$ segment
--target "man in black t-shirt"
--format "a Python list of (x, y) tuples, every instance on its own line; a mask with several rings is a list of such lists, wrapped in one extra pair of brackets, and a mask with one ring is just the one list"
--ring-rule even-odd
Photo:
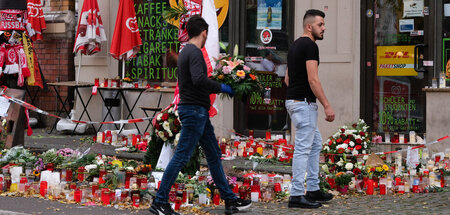
[[(322, 86), (318, 77), (319, 50), (315, 40), (322, 40), (325, 28), (324, 19), (325, 15), (322, 11), (311, 9), (306, 12), (303, 21), (304, 34), (296, 40), (289, 50), (288, 55), (288, 67), (285, 81), (288, 86), (287, 92), (286, 105), (287, 110), (296, 128), (294, 154), (292, 164), (292, 170), (293, 174), (292, 187), (288, 207), (317, 208), (321, 206), (320, 201), (328, 201), (332, 199), (333, 195), (320, 191), (319, 185), (319, 157), (322, 146), (322, 140), (320, 132), (317, 126), (317, 111), (318, 107), (316, 101), (317, 98), (324, 107), (327, 122), (333, 122), (335, 114), (324, 93)], [(307, 171), (307, 191), (305, 196), (304, 179)]]

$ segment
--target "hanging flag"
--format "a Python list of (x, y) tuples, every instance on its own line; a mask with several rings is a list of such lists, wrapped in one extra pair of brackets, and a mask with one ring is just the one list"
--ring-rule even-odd
[(128, 60), (135, 57), (140, 50), (142, 43), (137, 22), (133, 0), (120, 0), (119, 8), (118, 10), (115, 27), (110, 50), (110, 54), (116, 59), (121, 60)]
[(178, 39), (180, 42), (180, 47), (179, 51), (181, 52), (185, 45), (188, 41), (189, 40), (188, 33), (186, 27), (188, 20), (191, 16), (198, 15), (202, 14), (202, 0), (184, 0), (183, 2), (185, 7), (188, 11), (187, 13), (182, 15), (180, 18), (178, 35)]
[(29, 37), (34, 41), (43, 39), (42, 34), (42, 29), (46, 29), (46, 25), (42, 8), (43, 4), (43, 0), (28, 0), (27, 6), (28, 20), (27, 29)]
[(85, 0), (81, 11), (76, 34), (75, 44), (73, 52), (76, 53), (80, 50), (83, 55), (91, 55), (96, 53), (100, 51), (102, 42), (107, 40), (103, 25), (99, 10), (98, 4), (96, 0)]

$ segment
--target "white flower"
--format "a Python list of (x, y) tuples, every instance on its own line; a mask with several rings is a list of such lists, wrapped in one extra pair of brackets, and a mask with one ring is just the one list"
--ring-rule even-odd
[(328, 165), (324, 164), (323, 166), (322, 164), (322, 171), (328, 174), (329, 172)]
[[(337, 139), (340, 135), (340, 133), (338, 132), (334, 134), (333, 137), (335, 139)], [(329, 141), (328, 140), (328, 142), (329, 142)]]
[(362, 154), (366, 154), (366, 150), (362, 150)]
[(349, 145), (351, 146), (349, 147), (354, 147), (355, 145), (356, 144), (352, 141), (350, 141)]
[(91, 165), (87, 165), (86, 164), (85, 169), (88, 173), (91, 169), (96, 169), (97, 167), (97, 165), (95, 164), (89, 164)]
[(157, 133), (160, 138), (166, 137), (165, 136), (163, 131), (158, 131), (158, 133)]
[(355, 148), (352, 152), (352, 155), (357, 155), (358, 153), (358, 152)]
[(359, 123), (364, 123), (366, 122), (362, 119), (359, 119)]
[(173, 137), (173, 134), (170, 130), (168, 131), (169, 137)]
[(352, 134), (358, 132), (355, 130), (346, 130), (345, 133), (347, 135)]
[(162, 126), (163, 126), (164, 130), (168, 131), (169, 133), (170, 129), (170, 125), (168, 121), (165, 121)]
[(343, 166), (344, 164), (344, 160), (343, 162), (342, 157), (339, 162), (335, 163), (339, 166)]
[(173, 108), (171, 108), (173, 107), (169, 108), (168, 113), (172, 113), (173, 112)]
[(128, 166), (127, 168), (126, 166), (126, 170), (133, 171), (134, 171), (134, 168), (132, 166)]
[(363, 160), (367, 160), (368, 159), (368, 155), (364, 155), (363, 158)]
[(178, 111), (177, 109), (175, 112), (175, 116), (179, 117), (177, 116), (179, 116)]
[(346, 153), (350, 153), (350, 149), (348, 148), (346, 149), (345, 150)]
[(331, 149), (327, 146), (326, 146), (322, 149), (325, 151), (329, 151)]
[(162, 117), (163, 114), (161, 113), (157, 115), (157, 121), (161, 121)]
[(179, 133), (175, 135), (175, 140), (178, 141), (180, 137), (180, 133)]
[(346, 143), (342, 144), (342, 148), (347, 149), (348, 148), (348, 144), (344, 144)]
[(354, 167), (352, 163), (348, 163), (345, 165), (345, 169), (349, 171), (351, 171), (353, 168)]

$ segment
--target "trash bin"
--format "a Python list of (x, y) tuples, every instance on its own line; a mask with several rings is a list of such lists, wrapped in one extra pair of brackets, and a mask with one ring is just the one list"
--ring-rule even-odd
[[(119, 96), (115, 99), (116, 96), (119, 92), (115, 90), (107, 90), (103, 92), (103, 94), (105, 101), (105, 105), (103, 106), (102, 113), (102, 119), (104, 119), (108, 112), (108, 108), (110, 108), (111, 109), (105, 121), (109, 121), (120, 120), (120, 101)], [(104, 124), (102, 127), (102, 131), (107, 130), (115, 130), (119, 128), (119, 125), (111, 124)], [(112, 114), (113, 118), (111, 116)]]

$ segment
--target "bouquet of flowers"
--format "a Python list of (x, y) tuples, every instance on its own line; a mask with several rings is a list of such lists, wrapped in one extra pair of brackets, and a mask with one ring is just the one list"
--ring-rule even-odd
[[(357, 168), (360, 173), (362, 166), (362, 161), (358, 162), (356, 155), (362, 154), (366, 154), (370, 153), (371, 141), (371, 137), (368, 131), (369, 127), (362, 119), (359, 119), (357, 123), (354, 123), (350, 126), (342, 126), (333, 136), (329, 137), (327, 141), (323, 145), (322, 153), (326, 154), (325, 155), (326, 167), (330, 172), (339, 171), (353, 171)], [(367, 160), (368, 155), (361, 156), (363, 160)]]
[(160, 112), (156, 117), (156, 119), (154, 123), (154, 127), (157, 137), (161, 139), (165, 142), (168, 143), (172, 143), (176, 146), (178, 142), (180, 135), (181, 126), (181, 122), (178, 117), (178, 111), (174, 109), (174, 105), (172, 103), (168, 108)]
[[(234, 91), (237, 98), (241, 98), (255, 91), (262, 91), (262, 86), (259, 81), (255, 73), (255, 70), (249, 67), (244, 64), (245, 62), (237, 56), (238, 51), (236, 45), (233, 56), (226, 55), (219, 58), (216, 62), (216, 66), (213, 71), (211, 75), (212, 80), (229, 85), (231, 86)], [(222, 96), (228, 96), (228, 94), (222, 94)]]
[[(351, 153), (352, 155), (363, 154), (367, 154), (370, 152), (371, 142), (371, 138), (368, 131), (369, 126), (360, 118), (357, 123), (353, 123), (351, 127), (345, 126), (341, 127), (338, 132), (337, 132), (327, 140), (324, 144), (322, 152), (328, 154), (336, 154)], [(364, 157), (367, 158), (367, 156)]]

